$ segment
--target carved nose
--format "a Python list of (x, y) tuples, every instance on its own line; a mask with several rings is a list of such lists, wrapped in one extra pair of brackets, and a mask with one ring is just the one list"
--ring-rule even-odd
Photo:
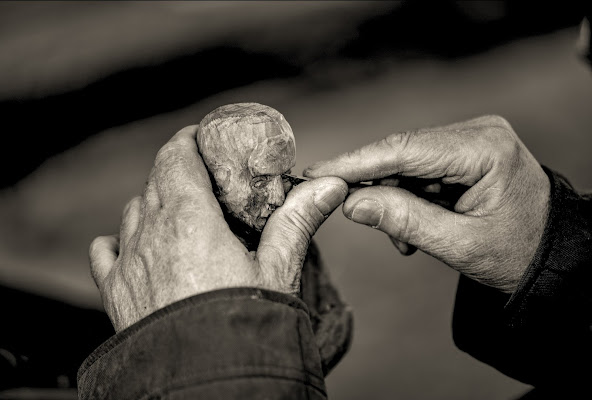
[(277, 175), (279, 176), (274, 177), (272, 181), (268, 186), (269, 188), (269, 197), (268, 201), (270, 205), (277, 207), (283, 205), (285, 198), (284, 188), (281, 176)]

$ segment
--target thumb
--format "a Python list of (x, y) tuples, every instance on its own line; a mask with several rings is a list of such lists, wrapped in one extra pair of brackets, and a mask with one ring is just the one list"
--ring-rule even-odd
[(382, 231), (395, 240), (412, 245), (452, 266), (459, 266), (474, 247), (469, 241), (476, 240), (474, 225), (478, 223), (478, 218), (453, 212), (419, 197), (406, 190), (395, 187), (377, 186), (361, 189), (350, 195), (343, 207), (343, 212), (345, 216), (355, 222), (367, 225)]
[(283, 205), (275, 211), (269, 219), (263, 231), (257, 253), (257, 257), (262, 273), (266, 275), (270, 283), (278, 290), (287, 293), (298, 294), (300, 286), (300, 272), (311, 238), (326, 219), (344, 200), (348, 192), (347, 184), (339, 178), (333, 177), (325, 177), (302, 183), (290, 191)]

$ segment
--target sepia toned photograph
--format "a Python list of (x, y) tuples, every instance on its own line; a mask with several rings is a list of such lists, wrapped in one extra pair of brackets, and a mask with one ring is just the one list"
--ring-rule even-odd
[(3, 123), (0, 192), (0, 400), (254, 399), (495, 400), (592, 399), (592, 6), (583, 2), (444, 1), (0, 1), (0, 116)]

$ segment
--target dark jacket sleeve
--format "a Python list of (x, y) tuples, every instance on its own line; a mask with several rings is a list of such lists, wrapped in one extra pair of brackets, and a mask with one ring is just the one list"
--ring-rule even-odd
[(461, 277), (458, 287), (453, 322), (453, 334), (456, 345), (462, 350), (514, 378), (538, 387), (575, 387), (588, 380), (592, 374), (592, 200), (589, 195), (578, 194), (564, 177), (545, 168), (551, 184), (550, 210), (543, 237), (534, 257), (514, 294), (508, 295), (465, 278)]
[(274, 292), (251, 288), (232, 288), (201, 294), (175, 303), (154, 313), (112, 337), (98, 348), (85, 360), (78, 373), (79, 399), (183, 399), (187, 398), (222, 399), (280, 398), (299, 399), (326, 399), (326, 394), (319, 353), (315, 343), (306, 305), (295, 297)]

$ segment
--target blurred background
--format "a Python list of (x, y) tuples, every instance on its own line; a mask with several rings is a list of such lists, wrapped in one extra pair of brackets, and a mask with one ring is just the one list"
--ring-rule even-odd
[[(0, 111), (3, 134), (0, 182), (0, 373), (1, 398), (75, 398), (75, 371), (84, 358), (112, 332), (88, 269), (87, 248), (95, 236), (117, 232), (123, 207), (131, 197), (140, 194), (157, 151), (179, 128), (196, 123), (216, 106), (236, 102), (259, 102), (276, 108), (288, 119), (297, 139), (297, 174), (310, 164), (379, 139), (396, 131), (445, 124), (486, 114), (504, 115), (539, 162), (566, 174), (578, 189), (591, 189), (592, 75), (575, 48), (584, 7), (568, 2), (405, 1), (395, 2), (34, 2), (0, 2)], [(323, 258), (343, 296), (354, 309), (355, 329), (351, 350), (327, 379), (329, 395), (335, 399), (512, 399), (530, 389), (454, 348), (450, 326), (458, 274), (422, 253), (403, 258), (383, 234), (349, 222), (337, 211), (315, 235)]]

